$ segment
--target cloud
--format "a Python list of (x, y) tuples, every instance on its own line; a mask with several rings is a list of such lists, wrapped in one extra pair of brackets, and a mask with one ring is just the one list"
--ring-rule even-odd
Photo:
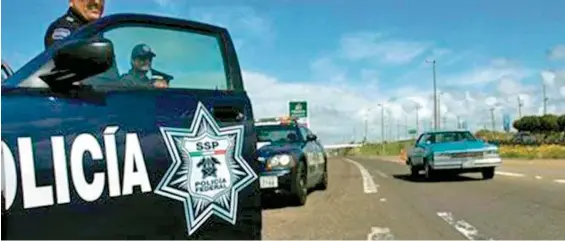
[[(430, 128), (433, 109), (432, 91), (414, 88), (409, 85), (397, 87), (404, 90), (402, 96), (394, 92), (387, 92), (373, 91), (371, 95), (367, 95), (364, 88), (355, 86), (351, 84), (333, 83), (316, 83), (280, 80), (265, 73), (247, 71), (243, 70), (243, 76), (246, 87), (253, 105), (255, 117), (287, 115), (287, 104), (289, 100), (307, 100), (310, 104), (310, 109), (312, 129), (319, 134), (323, 142), (327, 144), (348, 142), (355, 136), (357, 140), (362, 139), (364, 130), (364, 120), (368, 117), (368, 139), (373, 140), (381, 140), (381, 110), (378, 104), (384, 102), (385, 110), (385, 134), (388, 139), (399, 136), (406, 136), (404, 124), (408, 122), (408, 129), (416, 128), (416, 107), (420, 106), (418, 113), (419, 123), (419, 130)], [(541, 113), (540, 97), (527, 93), (511, 95), (477, 92), (466, 90), (441, 90), (440, 103), (440, 112), (442, 124), (447, 128), (457, 128), (457, 116), (461, 120), (466, 120), (473, 131), (486, 126), (491, 128), (491, 118), (489, 109), (495, 105), (495, 125), (497, 129), (502, 130), (502, 114), (506, 113), (515, 119), (517, 115), (517, 99), (519, 95), (524, 105), (521, 110), (523, 115)], [(528, 86), (521, 85), (517, 80), (505, 79), (499, 84), (505, 87), (511, 86), (517, 90), (528, 90)], [(565, 106), (555, 104), (548, 110), (564, 110)], [(268, 89), (277, 91), (264, 91)]]
[(478, 67), (456, 74), (449, 75), (444, 78), (444, 83), (449, 86), (483, 86), (490, 83), (510, 79), (518, 80), (519, 81), (527, 77), (532, 76), (535, 72), (528, 68), (515, 64), (503, 59), (494, 59), (490, 64)]
[(558, 60), (565, 60), (565, 45), (561, 44), (563, 45), (558, 45), (549, 50), (547, 54), (548, 54), (548, 58), (551, 60), (557, 61)]
[(365, 32), (358, 32), (344, 35), (340, 42), (340, 54), (343, 58), (351, 61), (355, 61), (375, 59), (382, 63), (395, 64), (405, 64), (410, 62), (415, 58), (423, 54), (429, 46), (429, 44), (425, 43), (411, 41), (397, 40), (389, 38), (383, 34), (379, 33)]
[(191, 7), (189, 11), (189, 15), (192, 19), (224, 27), (230, 30), (230, 33), (234, 35), (236, 40), (241, 44), (245, 44), (244, 42), (256, 40), (268, 41), (268, 40), (273, 38), (275, 34), (271, 21), (265, 16), (256, 11), (252, 8), (244, 6), (232, 6), (228, 7), (220, 6), (209, 6), (205, 7)]

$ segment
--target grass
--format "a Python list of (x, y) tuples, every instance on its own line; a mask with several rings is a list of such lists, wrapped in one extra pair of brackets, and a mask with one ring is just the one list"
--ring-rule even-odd
[[(546, 145), (534, 146), (512, 145), (499, 145), (499, 152), (502, 158), (530, 159), (565, 159), (565, 145)], [(350, 148), (339, 151), (338, 155), (348, 155), (369, 156), (373, 155), (384, 156), (399, 156), (402, 149), (408, 151), (414, 146), (414, 140), (406, 140), (408, 141), (391, 142), (383, 144), (369, 143), (357, 148)]]

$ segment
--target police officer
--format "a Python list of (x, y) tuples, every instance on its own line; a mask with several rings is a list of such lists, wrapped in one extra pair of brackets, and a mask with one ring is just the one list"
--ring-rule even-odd
[(84, 25), (100, 18), (103, 13), (104, 9), (105, 0), (69, 0), (69, 8), (65, 14), (53, 22), (47, 29), (44, 39), (44, 44), (46, 49), (55, 43), (64, 39)]
[(147, 44), (138, 44), (132, 49), (130, 61), (131, 61), (131, 69), (125, 74), (121, 76), (121, 82), (127, 86), (146, 87), (152, 87), (154, 80), (148, 77), (151, 71), (152, 63), (153, 59), (156, 55)]

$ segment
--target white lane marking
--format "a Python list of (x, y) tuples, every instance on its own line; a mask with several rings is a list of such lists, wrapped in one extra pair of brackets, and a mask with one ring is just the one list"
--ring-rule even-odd
[(537, 176), (536, 174), (535, 179), (539, 179), (537, 180), (542, 179), (542, 177), (538, 175)]
[(369, 172), (364, 166), (357, 162), (346, 158), (343, 159), (353, 164), (358, 168), (360, 172), (362, 177), (363, 183), (364, 192), (368, 194), (371, 193), (376, 193), (377, 191), (377, 186), (374, 181), (373, 178)]
[(495, 174), (500, 175), (506, 176), (519, 177), (523, 177), (526, 175), (519, 173), (508, 172), (500, 171), (496, 171)]
[(457, 220), (456, 222), (451, 212), (438, 212), (437, 215), (438, 216), (446, 222), (453, 227), (465, 237), (470, 240), (493, 240), (479, 233), (479, 231), (473, 226), (464, 220)]
[(559, 183), (565, 184), (565, 179), (555, 179), (554, 182)]
[(383, 172), (379, 170), (376, 170), (377, 174), (384, 178), (388, 178), (388, 176)]
[(394, 240), (394, 236), (391, 232), (389, 228), (373, 227), (372, 226), (371, 231), (368, 235), (367, 240)]
[(380, 198), (381, 203), (382, 202), (386, 202), (386, 198)]

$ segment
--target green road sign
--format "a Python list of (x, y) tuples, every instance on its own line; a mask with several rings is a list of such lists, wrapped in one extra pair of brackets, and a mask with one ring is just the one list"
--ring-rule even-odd
[(417, 133), (417, 130), (413, 129), (409, 129), (411, 130), (408, 130), (408, 134), (412, 134), (412, 135)]
[(307, 101), (292, 101), (290, 102), (289, 103), (289, 115), (292, 117), (300, 118), (304, 118), (308, 117)]

